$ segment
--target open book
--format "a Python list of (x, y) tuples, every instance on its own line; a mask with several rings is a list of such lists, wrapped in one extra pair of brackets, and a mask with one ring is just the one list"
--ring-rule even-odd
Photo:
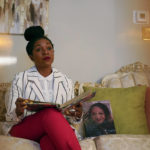
[(65, 111), (67, 109), (71, 108), (75, 105), (79, 104), (90, 99), (95, 96), (95, 92), (93, 92), (90, 90), (70, 100), (65, 103), (61, 104), (57, 104), (48, 102), (45, 102), (35, 101), (27, 99), (24, 100), (27, 105), (27, 110), (33, 111), (37, 111), (45, 108), (57, 108), (59, 110)]

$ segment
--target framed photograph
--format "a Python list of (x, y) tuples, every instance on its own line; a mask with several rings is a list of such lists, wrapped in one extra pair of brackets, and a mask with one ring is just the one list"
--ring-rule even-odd
[(133, 11), (133, 22), (136, 24), (148, 24), (149, 22), (149, 12), (147, 11)]
[(93, 137), (102, 135), (111, 134), (116, 134), (115, 126), (111, 108), (110, 101), (108, 100), (104, 100), (102, 101), (85, 102), (82, 104), (83, 114), (83, 122), (85, 129), (85, 137)]
[(43, 27), (47, 34), (48, 28), (48, 12), (49, 0), (1, 0), (0, 3), (0, 33), (7, 34), (23, 34), (25, 29), (30, 26), (35, 25), (39, 25)]

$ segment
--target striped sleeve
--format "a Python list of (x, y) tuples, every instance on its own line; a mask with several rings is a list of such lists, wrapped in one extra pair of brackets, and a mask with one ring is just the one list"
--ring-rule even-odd
[(68, 92), (67, 97), (67, 101), (73, 98), (74, 98), (74, 86), (73, 81), (65, 76), (65, 79), (67, 84)]

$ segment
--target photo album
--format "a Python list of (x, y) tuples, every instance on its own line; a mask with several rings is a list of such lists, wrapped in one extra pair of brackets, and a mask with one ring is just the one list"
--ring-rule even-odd
[(93, 137), (102, 135), (111, 134), (115, 134), (116, 132), (113, 118), (111, 106), (109, 101), (107, 100), (102, 100), (104, 101), (85, 102), (82, 104), (83, 114), (83, 122), (85, 130), (85, 137)]
[(45, 108), (55, 108), (63, 112), (64, 111), (68, 109), (73, 107), (75, 105), (79, 105), (77, 104), (82, 103), (90, 99), (95, 96), (95, 92), (93, 92), (90, 90), (86, 92), (81, 94), (82, 95), (77, 96), (74, 98), (70, 100), (65, 103), (61, 104), (57, 104), (48, 102), (44, 102), (36, 101), (28, 99), (24, 99), (24, 101), (27, 105), (27, 110), (32, 111), (38, 111)]

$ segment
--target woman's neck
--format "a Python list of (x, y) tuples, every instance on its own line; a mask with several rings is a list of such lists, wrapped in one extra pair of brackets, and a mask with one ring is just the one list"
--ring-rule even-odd
[(45, 77), (49, 76), (52, 72), (52, 68), (51, 67), (47, 67), (43, 68), (44, 67), (40, 68), (37, 67), (38, 72), (43, 76)]

